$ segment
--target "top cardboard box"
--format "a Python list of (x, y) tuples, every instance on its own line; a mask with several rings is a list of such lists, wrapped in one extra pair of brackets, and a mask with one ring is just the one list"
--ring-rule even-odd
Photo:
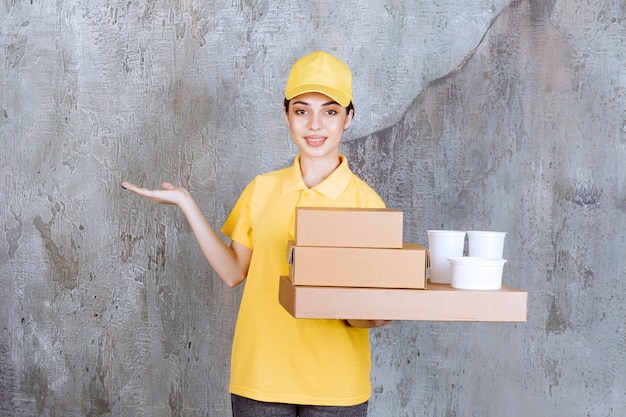
[(296, 219), (295, 242), (297, 246), (348, 247), (371, 248), (403, 248), (403, 212), (399, 210), (386, 208), (382, 209), (368, 208), (329, 208), (297, 207), (296, 212)]

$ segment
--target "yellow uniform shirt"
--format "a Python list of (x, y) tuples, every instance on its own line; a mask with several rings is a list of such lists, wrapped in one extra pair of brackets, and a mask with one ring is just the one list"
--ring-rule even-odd
[(310, 189), (303, 183), (298, 156), (293, 166), (256, 177), (244, 190), (222, 229), (225, 235), (253, 250), (236, 325), (232, 350), (230, 391), (235, 394), (260, 401), (315, 405), (346, 406), (359, 404), (368, 400), (371, 392), (370, 373), (371, 362), (367, 329), (352, 328), (341, 320), (313, 320), (293, 318), (278, 302), (279, 276), (288, 274), (287, 241), (294, 238), (295, 206), (337, 207), (384, 207), (384, 203), (375, 191), (352, 173), (344, 156), (340, 156), (341, 164), (325, 181)]

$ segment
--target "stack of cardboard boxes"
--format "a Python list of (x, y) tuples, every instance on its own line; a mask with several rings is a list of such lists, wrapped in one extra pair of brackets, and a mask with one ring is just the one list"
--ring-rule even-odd
[(279, 302), (295, 318), (340, 319), (428, 320), (433, 321), (526, 321), (527, 309), (527, 293), (507, 286), (497, 291), (456, 290), (447, 285), (429, 284), (427, 288), (426, 271), (428, 264), (427, 249), (417, 243), (403, 243), (403, 214), (401, 210), (389, 209), (296, 208), (296, 220), (295, 241), (288, 244), (289, 277), (280, 277)]

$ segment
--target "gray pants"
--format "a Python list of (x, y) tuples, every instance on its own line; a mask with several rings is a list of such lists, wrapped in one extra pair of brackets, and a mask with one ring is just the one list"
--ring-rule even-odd
[(280, 403), (262, 402), (231, 394), (233, 417), (367, 417), (368, 402), (353, 406), (340, 407), (336, 406), (322, 406), (300, 405)]

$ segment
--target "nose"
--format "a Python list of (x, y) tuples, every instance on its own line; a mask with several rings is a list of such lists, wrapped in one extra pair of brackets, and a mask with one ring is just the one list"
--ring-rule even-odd
[(314, 130), (318, 130), (322, 128), (323, 122), (322, 118), (321, 113), (317, 112), (312, 112), (310, 117), (309, 120), (309, 129)]

